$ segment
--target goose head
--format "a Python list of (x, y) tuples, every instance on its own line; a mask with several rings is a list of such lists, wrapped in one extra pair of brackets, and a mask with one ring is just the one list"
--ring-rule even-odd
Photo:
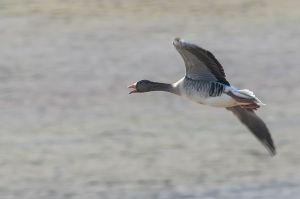
[(130, 94), (135, 93), (140, 93), (152, 91), (154, 90), (154, 84), (152, 83), (155, 83), (148, 80), (141, 80), (127, 87), (129, 88), (134, 89), (128, 93)]

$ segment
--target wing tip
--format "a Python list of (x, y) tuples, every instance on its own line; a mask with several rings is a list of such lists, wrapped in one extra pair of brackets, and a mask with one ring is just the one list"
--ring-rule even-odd
[[(262, 144), (268, 151), (271, 156), (275, 156), (276, 154), (276, 148), (274, 144), (273, 140), (269, 131), (266, 125), (253, 111), (254, 110), (247, 110), (242, 108), (238, 106), (234, 107), (230, 107), (226, 109), (229, 110), (233, 112), (240, 120), (243, 124), (247, 126), (248, 128)], [(257, 122), (260, 124), (260, 129), (253, 128), (253, 125), (249, 125), (249, 120), (257, 118), (256, 121)]]
[(274, 145), (272, 140), (268, 141), (267, 140), (263, 140), (262, 143), (268, 151), (269, 152), (271, 156), (275, 156), (277, 154), (276, 149)]

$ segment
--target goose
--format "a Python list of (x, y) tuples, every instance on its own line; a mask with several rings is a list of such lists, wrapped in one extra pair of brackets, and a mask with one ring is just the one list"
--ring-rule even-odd
[(266, 125), (262, 119), (255, 114), (255, 110), (264, 105), (254, 94), (253, 92), (247, 89), (238, 89), (233, 86), (227, 81), (223, 67), (211, 52), (203, 48), (179, 38), (176, 38), (172, 41), (174, 46), (183, 59), (185, 64), (186, 72), (185, 76), (177, 82), (171, 84), (155, 82), (147, 80), (141, 80), (127, 87), (132, 89), (129, 94), (136, 93), (141, 93), (153, 91), (160, 91), (169, 92), (179, 96), (183, 97), (200, 104), (225, 108), (233, 113), (254, 135), (266, 148), (269, 151), (270, 155), (276, 155), (276, 150), (271, 135)]

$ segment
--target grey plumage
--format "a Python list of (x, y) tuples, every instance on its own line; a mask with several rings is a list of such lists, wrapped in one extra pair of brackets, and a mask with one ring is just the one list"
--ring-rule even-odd
[(204, 97), (214, 97), (219, 96), (223, 93), (225, 89), (225, 85), (221, 83), (213, 81), (197, 80), (192, 79), (186, 76), (184, 79), (184, 83), (183, 86), (187, 93), (188, 94), (193, 94), (191, 93), (196, 92), (200, 95)]
[[(178, 38), (175, 38), (173, 43), (175, 47), (184, 60), (186, 69), (186, 75), (185, 80), (188, 80), (185, 87), (187, 90), (195, 88), (200, 92), (202, 96), (209, 97), (216, 97), (221, 95), (224, 91), (226, 86), (230, 86), (229, 82), (226, 80), (226, 76), (224, 70), (222, 66), (211, 52), (200, 47), (194, 44), (182, 41)], [(253, 110), (243, 108), (239, 106), (227, 108), (227, 109), (233, 112), (239, 119), (262, 143), (270, 152), (271, 154), (275, 155), (276, 153), (275, 147), (269, 131), (267, 127), (263, 121), (255, 114)]]
[(226, 76), (224, 70), (222, 66), (215, 57), (212, 53), (194, 44), (182, 41), (178, 38), (175, 38), (174, 42), (173, 42), (175, 47), (184, 60), (186, 69), (186, 76), (187, 76), (193, 79), (197, 80), (216, 81), (224, 84), (229, 86), (230, 85), (228, 81), (226, 80)]
[(269, 131), (266, 125), (261, 118), (260, 118), (255, 114), (253, 110), (245, 109), (242, 108), (238, 106), (234, 106), (236, 107), (231, 107), (226, 109), (233, 112), (235, 116), (237, 116), (242, 123), (247, 126), (247, 127), (255, 136), (269, 151), (271, 155), (275, 155), (276, 154), (276, 150), (272, 139)]
[(212, 97), (221, 96), (219, 95), (223, 94), (225, 87), (226, 86), (218, 82), (211, 82), (210, 85), (209, 96)]

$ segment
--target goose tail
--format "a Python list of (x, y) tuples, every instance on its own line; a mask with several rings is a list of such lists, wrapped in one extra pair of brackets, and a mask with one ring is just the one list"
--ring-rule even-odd
[(253, 92), (247, 89), (243, 89), (239, 90), (234, 88), (229, 88), (226, 93), (231, 97), (238, 103), (236, 104), (240, 106), (243, 108), (254, 110), (258, 109), (260, 106), (264, 106), (265, 104), (255, 96)]
[(240, 89), (242, 90), (238, 90), (238, 95), (242, 96), (240, 97), (245, 97), (250, 99), (254, 99), (255, 103), (260, 106), (263, 106), (267, 104), (265, 104), (255, 96), (253, 92), (247, 89)]

